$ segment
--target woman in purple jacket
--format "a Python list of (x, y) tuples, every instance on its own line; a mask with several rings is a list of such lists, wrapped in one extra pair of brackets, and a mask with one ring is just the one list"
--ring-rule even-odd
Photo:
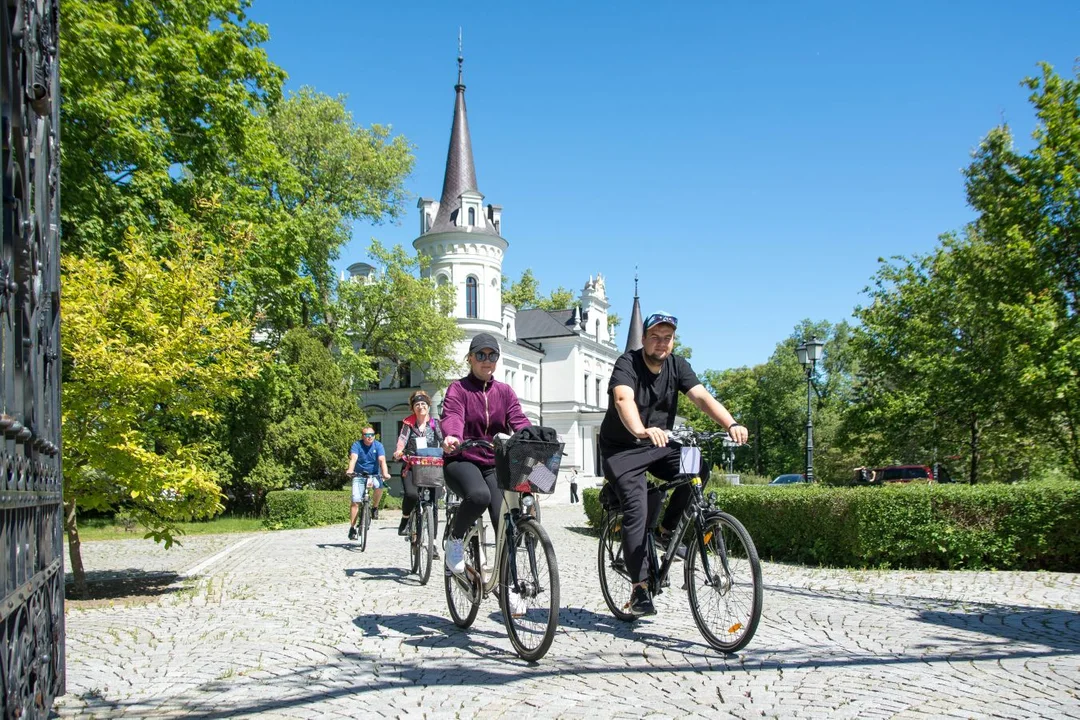
[(465, 572), (463, 537), (486, 507), (489, 511), (492, 525), (497, 528), (502, 502), (502, 493), (496, 485), (494, 453), (486, 448), (471, 447), (459, 454), (453, 454), (462, 441), (468, 439), (492, 440), (497, 433), (512, 433), (531, 424), (522, 411), (514, 390), (507, 384), (494, 380), (493, 375), (500, 355), (498, 341), (491, 334), (481, 333), (472, 338), (467, 359), (470, 367), (469, 375), (451, 384), (445, 393), (441, 425), (444, 435), (446, 484), (463, 499), (454, 521), (445, 555), (446, 566), (454, 573)]

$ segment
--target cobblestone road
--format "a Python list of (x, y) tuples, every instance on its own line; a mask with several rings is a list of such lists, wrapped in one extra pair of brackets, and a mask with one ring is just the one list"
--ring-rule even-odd
[(165, 552), (142, 540), (85, 544), (83, 553), (90, 569), (197, 570), (181, 589), (147, 604), (69, 611), (67, 618), (67, 688), (56, 709), (62, 717), (359, 717), (496, 718), (525, 713), (524, 717), (965, 718), (1080, 717), (1080, 575), (1051, 573), (853, 572), (765, 564), (765, 614), (752, 644), (738, 656), (723, 656), (704, 644), (691, 618), (684, 593), (675, 586), (657, 600), (659, 616), (629, 626), (612, 619), (596, 583), (596, 539), (583, 531), (584, 517), (579, 505), (547, 507), (544, 518), (556, 546), (562, 579), (561, 627), (549, 654), (530, 667), (513, 655), (494, 599), (486, 600), (474, 627), (462, 632), (449, 621), (440, 575), (423, 588), (406, 572), (407, 546), (397, 535), (393, 517), (377, 521), (366, 554), (346, 542), (344, 526), (297, 531), (187, 539), (181, 552)]

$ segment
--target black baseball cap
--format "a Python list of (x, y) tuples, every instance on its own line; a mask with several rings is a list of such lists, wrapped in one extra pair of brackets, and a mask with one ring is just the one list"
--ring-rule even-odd
[(497, 351), (501, 351), (498, 341), (494, 336), (488, 333), (478, 333), (471, 341), (469, 349), (469, 353), (485, 348), (490, 348)]

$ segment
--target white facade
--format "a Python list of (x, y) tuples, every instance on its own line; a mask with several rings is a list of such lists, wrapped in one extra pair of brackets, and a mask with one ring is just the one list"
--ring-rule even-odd
[[(501, 357), (495, 376), (513, 387), (529, 420), (554, 428), (565, 444), (562, 475), (553, 499), (565, 501), (569, 496), (569, 482), (564, 477), (576, 468), (581, 488), (589, 486), (599, 473), (597, 439), (607, 401), (607, 385), (614, 362), (620, 354), (607, 328), (608, 304), (602, 275), (589, 277), (582, 290), (578, 307), (553, 314), (537, 310), (522, 311), (501, 302), (502, 264), (509, 244), (502, 236), (502, 206), (483, 204), (484, 197), (477, 188), (464, 103), (464, 88), (459, 70), (454, 120), (441, 201), (423, 198), (418, 201), (420, 235), (412, 243), (417, 252), (431, 259), (425, 274), (440, 283), (452, 285), (457, 293), (454, 314), (465, 335), (451, 353), (460, 362), (460, 376), (468, 372), (465, 358), (471, 338), (482, 331), (500, 337)], [(364, 392), (362, 403), (370, 423), (378, 429), (389, 454), (393, 452), (400, 422), (411, 413), (407, 397), (419, 386), (432, 395), (437, 415), (445, 388), (431, 386), (415, 368), (406, 379), (389, 367), (378, 388)], [(348, 269), (357, 276), (370, 272), (365, 263), (356, 263)]]

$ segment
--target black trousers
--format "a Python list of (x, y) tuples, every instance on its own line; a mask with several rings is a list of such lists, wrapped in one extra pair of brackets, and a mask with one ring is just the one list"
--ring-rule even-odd
[[(622, 533), (623, 551), (628, 573), (633, 582), (647, 581), (647, 533), (654, 525), (663, 500), (662, 493), (649, 491), (646, 475), (646, 471), (663, 480), (672, 480), (680, 471), (680, 449), (676, 447), (660, 448), (649, 446), (604, 454), (603, 467), (604, 473), (621, 505), (623, 513)], [(684, 485), (674, 491), (661, 524), (666, 530), (673, 530), (689, 501), (692, 487)]]
[(465, 460), (447, 462), (444, 468), (446, 483), (462, 500), (451, 529), (451, 537), (459, 539), (463, 538), (476, 519), (480, 517), (486, 508), (489, 512), (492, 529), (497, 528), (503, 499), (502, 491), (497, 487), (494, 466), (480, 466)]
[(570, 500), (571, 504), (579, 502), (578, 489), (578, 484), (575, 482), (571, 482), (570, 487)]

